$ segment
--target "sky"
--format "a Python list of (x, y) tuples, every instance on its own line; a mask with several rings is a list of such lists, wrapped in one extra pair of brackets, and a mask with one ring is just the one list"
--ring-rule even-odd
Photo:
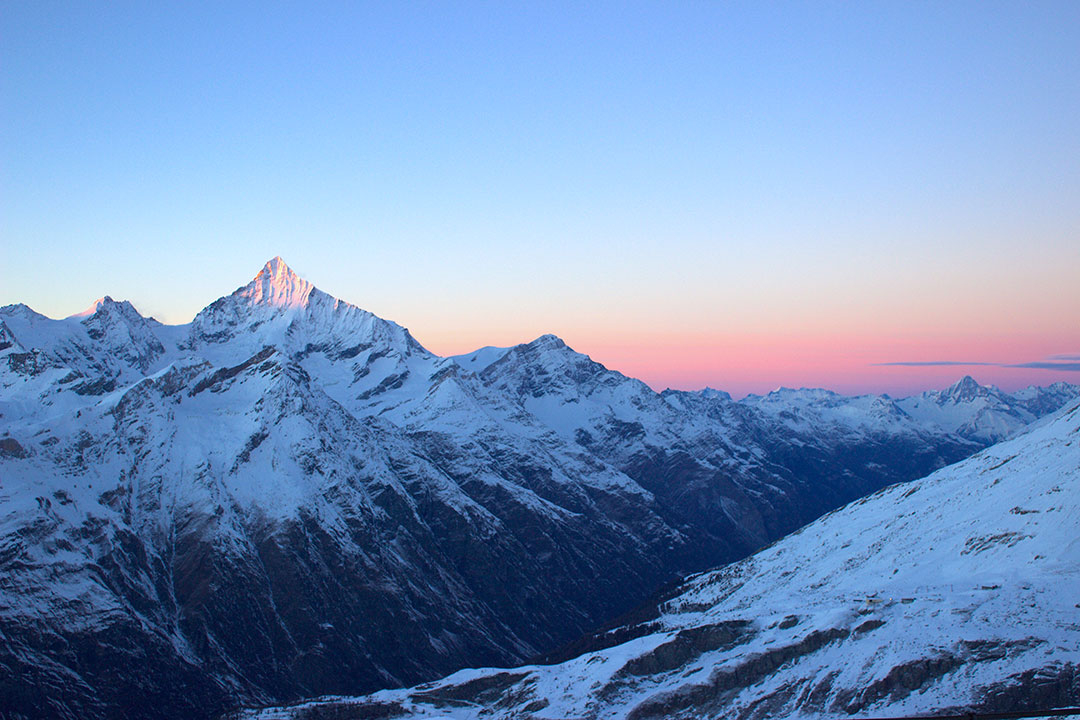
[(106, 293), (166, 322), (183, 324), (208, 303), (244, 284), (275, 254), (323, 290), (407, 327), (424, 346), (443, 355), (557, 334), (582, 353), (660, 389), (717, 387), (738, 395), (792, 385), (900, 395), (950, 384), (965, 373), (1008, 389), (1080, 376), (1080, 2), (607, 2), (89, 3), (9, 0), (0, 9), (0, 304), (22, 302), (51, 317), (66, 317)]

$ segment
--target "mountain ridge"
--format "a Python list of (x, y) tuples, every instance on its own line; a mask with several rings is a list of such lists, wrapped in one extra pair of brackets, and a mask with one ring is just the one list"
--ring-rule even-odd
[(1074, 401), (1020, 435), (918, 481), (892, 486), (837, 510), (738, 563), (688, 578), (629, 623), (592, 637), (571, 660), (509, 669), (471, 669), (411, 689), (382, 691), (367, 697), (314, 700), (295, 707), (245, 711), (234, 717), (264, 720), (379, 711), (386, 718), (482, 717), (579, 718), (689, 718), (721, 716), (747, 720), (766, 717), (826, 718), (852, 714), (896, 717), (1047, 709), (1080, 704), (1080, 631), (1075, 622), (1075, 592), (1080, 586), (1080, 545), (1075, 534), (1080, 463), (1080, 405)]
[[(666, 581), (739, 558), (848, 500), (963, 458), (985, 444), (875, 408), (874, 401), (831, 396), (826, 408), (795, 392), (780, 416), (715, 392), (660, 392), (595, 362), (549, 334), (522, 345), (445, 359), (428, 351), (402, 327), (322, 292), (274, 259), (246, 285), (210, 304), (188, 325), (165, 326), (143, 317), (128, 303), (103, 300), (93, 315), (54, 321), (19, 305), (0, 312), (0, 574), (8, 603), (0, 606), (0, 662), (12, 677), (34, 677), (35, 693), (20, 693), (0, 684), (0, 703), (28, 714), (94, 718), (125, 711), (151, 716), (209, 716), (226, 707), (413, 684), (473, 663), (514, 663), (560, 646), (633, 607)], [(1051, 406), (1061, 393), (1049, 393), (1038, 401)]]
[[(21, 303), (0, 307), (0, 314), (19, 313), (32, 316), (39, 321), (59, 322), (73, 320), (85, 321), (97, 314), (99, 310), (120, 307), (127, 316), (135, 315), (142, 321), (156, 323), (162, 331), (171, 334), (180, 329), (185, 335), (198, 334), (213, 336), (213, 331), (194, 332), (195, 328), (214, 324), (208, 319), (199, 320), (200, 316), (212, 315), (211, 309), (220, 304), (229, 304), (230, 300), (254, 307), (263, 307), (272, 311), (295, 310), (307, 307), (311, 299), (329, 306), (328, 310), (349, 309), (400, 330), (409, 338), (409, 342), (421, 347), (404, 328), (394, 322), (379, 318), (368, 311), (326, 293), (291, 269), (279, 255), (266, 262), (247, 284), (211, 303), (187, 323), (163, 324), (148, 316), (142, 316), (128, 300), (117, 301), (107, 295), (100, 298), (84, 311), (58, 320), (42, 315)], [(1060, 381), (1047, 386), (1029, 386), (1008, 394), (991, 385), (982, 385), (969, 375), (965, 375), (948, 388), (926, 391), (901, 398), (892, 398), (884, 394), (877, 394), (910, 406), (915, 399), (927, 399), (942, 404), (951, 399), (955, 404), (986, 396), (1012, 396), (1030, 394), (1038, 390), (1051, 391), (1058, 387), (1069, 393), (1077, 386)], [(506, 347), (489, 346), (467, 353), (445, 358), (456, 361), (467, 370), (479, 372), (511, 350), (541, 345), (569, 349), (564, 340), (551, 333), (546, 333), (532, 340)], [(831, 393), (839, 397), (849, 397), (824, 388), (791, 388), (782, 386), (764, 395), (750, 394), (736, 402), (767, 397), (777, 394), (800, 395)], [(711, 388), (693, 391), (669, 389), (657, 393), (694, 392), (728, 394)], [(487, 361), (481, 368), (474, 365), (481, 353)], [(188, 338), (181, 345), (186, 346), (195, 341)], [(999, 435), (984, 439), (1002, 439)]]

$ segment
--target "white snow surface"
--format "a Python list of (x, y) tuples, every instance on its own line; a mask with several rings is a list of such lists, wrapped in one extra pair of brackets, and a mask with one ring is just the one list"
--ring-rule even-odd
[[(403, 327), (325, 294), (274, 258), (246, 285), (209, 305), (188, 325), (167, 326), (140, 315), (131, 304), (103, 297), (85, 312), (58, 321), (18, 304), (0, 310), (0, 434), (28, 451), (30, 459), (6, 462), (2, 492), (6, 531), (16, 531), (23, 504), (59, 493), (75, 494), (80, 513), (99, 507), (98, 495), (117, 485), (125, 446), (116, 424), (119, 408), (151, 404), (147, 421), (133, 426), (139, 443), (152, 438), (160, 444), (142, 463), (161, 463), (160, 475), (177, 502), (211, 502), (278, 519), (293, 517), (316, 493), (296, 467), (297, 458), (316, 455), (333, 428), (300, 411), (306, 407), (345, 423), (366, 423), (364, 430), (347, 430), (360, 441), (356, 457), (372, 455), (373, 433), (380, 423), (407, 433), (444, 434), (481, 458), (489, 446), (514, 442), (516, 451), (551, 470), (551, 481), (565, 486), (590, 485), (648, 499), (650, 493), (617, 468), (652, 447), (685, 448), (703, 464), (725, 471), (737, 485), (745, 476), (767, 477), (765, 453), (752, 437), (761, 424), (788, 431), (793, 445), (833, 436), (921, 437), (967, 419), (965, 398), (975, 398), (980, 419), (989, 413), (982, 399), (1002, 395), (966, 380), (938, 395), (917, 396), (907, 406), (917, 409), (934, 399), (938, 420), (919, 419), (885, 396), (844, 397), (825, 390), (783, 390), (734, 402), (720, 391), (656, 393), (642, 382), (608, 370), (549, 334), (513, 348), (487, 347), (466, 355), (443, 359), (424, 349)], [(504, 487), (529, 506), (557, 516), (567, 512), (540, 498), (534, 490), (473, 468), (476, 479)], [(483, 515), (453, 482), (435, 489), (445, 502), (466, 512)], [(173, 383), (204, 387), (165, 403), (147, 390)], [(1029, 388), (1022, 403), (1077, 393), (1080, 389), (1060, 384), (1044, 391)], [(301, 389), (281, 381), (282, 373), (304, 374), (312, 380)], [(739, 514), (740, 504), (726, 497), (725, 512)], [(280, 405), (297, 408), (295, 415), (270, 413)], [(273, 427), (273, 443), (260, 444)]]
[[(819, 390), (783, 391), (738, 402), (718, 391), (656, 393), (641, 382), (608, 370), (549, 335), (513, 348), (486, 348), (455, 358), (441, 358), (423, 348), (405, 328), (323, 293), (275, 257), (249, 283), (205, 308), (187, 325), (167, 326), (140, 315), (131, 304), (104, 297), (85, 313), (53, 321), (20, 304), (0, 308), (0, 535), (0, 550), (24, 559), (0, 600), (0, 615), (75, 627), (105, 623), (111, 613), (130, 612), (97, 578), (93, 560), (120, 530), (137, 532), (151, 546), (165, 546), (175, 516), (206, 517), (205, 538), (221, 548), (248, 542), (243, 526), (286, 522), (305, 509), (333, 534), (349, 513), (380, 513), (370, 496), (388, 488), (407, 500), (394, 467), (414, 462), (430, 493), (484, 537), (500, 532), (500, 522), (458, 485), (462, 477), (504, 490), (521, 504), (557, 521), (573, 511), (547, 499), (543, 489), (499, 475), (488, 453), (514, 454), (550, 474), (549, 482), (583, 499), (596, 489), (645, 502), (654, 496), (617, 467), (653, 447), (678, 448), (760, 492), (767, 459), (752, 435), (767, 425), (803, 444), (825, 436), (921, 437), (967, 427), (1013, 433), (1036, 416), (1014, 410), (1076, 394), (1075, 385), (1018, 395), (1003, 405), (968, 383), (955, 392), (907, 404), (881, 396), (845, 397)], [(1009, 538), (949, 558), (958, 563), (946, 594), (942, 576), (949, 563), (927, 567), (926, 593), (944, 600), (888, 605), (890, 628), (915, 610), (955, 622), (953, 607), (999, 612), (1016, 598), (1042, 592), (1039, 578), (1076, 578), (1072, 567), (1035, 577), (1065, 555), (1043, 546), (1039, 533), (1008, 528), (1042, 523), (1040, 533), (1077, 517), (1077, 510), (1049, 506), (1076, 496), (1075, 479), (1057, 465), (1046, 469), (1072, 490), (1022, 498), (1002, 497), (1008, 474), (1040, 461), (1032, 450), (994, 469), (998, 448), (982, 453), (987, 476), (1003, 479), (985, 490), (952, 497), (926, 488), (964, 486), (959, 469), (930, 477), (912, 496), (892, 489), (870, 503), (871, 520), (844, 521), (865, 533), (843, 548), (811, 528), (737, 567), (745, 579), (723, 602), (708, 594), (727, 581), (697, 579), (686, 592), (711, 608), (691, 612), (689, 602), (671, 604), (662, 617), (666, 630), (558, 668), (533, 669), (537, 695), (551, 703), (539, 718), (603, 713), (585, 689), (615, 673), (627, 659), (661, 643), (680, 628), (737, 616), (755, 623), (754, 651), (846, 614), (856, 600), (822, 596), (790, 632), (770, 629), (771, 617), (796, 612), (787, 605), (805, 601), (819, 581), (855, 597), (922, 592), (922, 569), (881, 577), (887, 558), (910, 563), (946, 552), (945, 540), (919, 546), (932, 533), (917, 513), (943, 512), (951, 522), (967, 511), (1005, 512), (1003, 530), (991, 530), (968, 516), (969, 533)], [(1021, 567), (1026, 589), (1016, 590), (997, 565), (972, 565), (1016, 548), (1041, 556)], [(450, 438), (440, 465), (416, 456), (414, 439)], [(667, 676), (638, 682), (620, 708), (672, 684)], [(656, 520), (656, 542), (687, 542), (678, 531)], [(890, 528), (880, 547), (857, 557), (849, 554)], [(1046, 448), (1057, 448), (1050, 424), (1016, 442), (1046, 436)], [(751, 583), (761, 562), (772, 568), (773, 580)], [(780, 546), (795, 560), (764, 562)], [(744, 508), (725, 496), (721, 507), (730, 516)], [(89, 539), (78, 546), (64, 539), (70, 529)], [(974, 585), (999, 585), (1013, 594), (974, 590)], [(910, 515), (891, 515), (882, 496)], [(1066, 609), (1037, 594), (1039, 607)], [(1032, 488), (1051, 476), (1027, 476)], [(1030, 622), (1057, 622), (1052, 612)], [(983, 628), (965, 615), (964, 628)], [(1075, 556), (1075, 539), (1062, 546)], [(708, 674), (708, 659), (694, 677)]]
[[(482, 718), (515, 716), (527, 707), (534, 718), (707, 717), (824, 717), (856, 711), (863, 716), (924, 714), (977, 705), (987, 689), (1008, 688), (1022, 673), (1080, 663), (1080, 418), (1080, 403), (1075, 402), (1023, 434), (918, 481), (890, 487), (835, 511), (743, 561), (689, 578), (676, 596), (663, 603), (651, 631), (626, 643), (589, 653), (557, 665), (498, 670), (466, 670), (415, 689), (383, 691), (363, 698), (327, 698), (294, 707), (252, 711), (245, 717), (290, 718), (315, 705), (394, 703), (410, 718)], [(683, 661), (651, 673), (633, 673), (633, 664), (686, 631), (732, 622), (745, 623), (746, 635), (734, 645), (688, 654)], [(477, 678), (495, 678), (501, 671), (520, 676), (494, 699), (450, 703), (431, 700)], [(728, 671), (751, 673), (752, 661), (782, 647), (795, 648), (801, 643), (813, 645), (813, 650), (795, 653), (746, 685), (729, 688), (718, 681)], [(911, 688), (888, 680), (920, 663), (936, 669)], [(696, 705), (679, 705), (686, 697), (696, 697)]]
[(979, 441), (994, 442), (1004, 439), (1024, 430), (1028, 424), (1040, 416), (1039, 405), (1044, 398), (1054, 396), (1065, 398), (1077, 396), (1077, 387), (1066, 383), (1057, 383), (1043, 389), (1033, 386), (1008, 394), (993, 386), (984, 386), (967, 376), (943, 391), (931, 391), (899, 400), (897, 404), (909, 415), (917, 420)]

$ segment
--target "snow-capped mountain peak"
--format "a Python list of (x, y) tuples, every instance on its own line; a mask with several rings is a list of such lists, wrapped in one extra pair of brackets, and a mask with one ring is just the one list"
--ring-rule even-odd
[(980, 396), (985, 396), (997, 389), (990, 386), (984, 386), (980, 384), (969, 375), (965, 376), (941, 393), (940, 396), (939, 405), (948, 402), (969, 402)]
[(147, 320), (134, 306), (129, 300), (116, 301), (108, 294), (94, 301), (91, 305), (81, 312), (68, 316), (64, 321), (77, 321), (89, 328), (96, 323), (123, 321), (139, 324)]
[(715, 400), (728, 401), (732, 400), (730, 393), (707, 386), (698, 392), (702, 398)]
[(537, 338), (529, 344), (537, 348), (546, 349), (561, 349), (567, 347), (565, 342), (559, 337), (551, 333), (546, 333)]
[(1036, 418), (1055, 410), (1077, 394), (1078, 388), (1067, 384), (1046, 388), (1030, 388), (1009, 394), (992, 385), (982, 385), (970, 376), (966, 376), (944, 390), (926, 392), (897, 401), (898, 407), (922, 423), (933, 423), (945, 430), (984, 443), (996, 442), (1016, 434)]
[(92, 316), (99, 310), (101, 306), (107, 302), (113, 302), (112, 298), (107, 295), (94, 301), (92, 304), (82, 311), (72, 315), (67, 319), (84, 318)]
[(266, 263), (249, 284), (237, 290), (233, 295), (246, 299), (252, 304), (262, 304), (287, 308), (303, 307), (315, 289), (313, 284), (303, 279), (290, 268), (279, 255)]
[(104, 322), (111, 318), (123, 318), (131, 322), (138, 322), (146, 320), (128, 300), (117, 301), (106, 295), (95, 302), (90, 308), (72, 317), (81, 319), (81, 323), (88, 326), (95, 322)]
[[(243, 353), (255, 350), (265, 344), (274, 344), (267, 334), (276, 335), (284, 333), (297, 316), (309, 313), (316, 304), (329, 305), (331, 311), (338, 301), (318, 291), (313, 284), (301, 278), (278, 256), (268, 261), (248, 284), (239, 288), (230, 295), (220, 298), (198, 314), (191, 324), (191, 348), (213, 344), (233, 344), (239, 334), (250, 336), (247, 343), (243, 343)], [(321, 296), (323, 303), (316, 302)]]

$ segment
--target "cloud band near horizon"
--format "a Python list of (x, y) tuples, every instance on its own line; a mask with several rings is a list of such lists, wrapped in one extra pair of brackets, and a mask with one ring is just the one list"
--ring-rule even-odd
[(1006, 363), (979, 361), (963, 361), (943, 360), (921, 361), (895, 361), (879, 363), (872, 363), (873, 366), (912, 367), (959, 366), (983, 366), (1007, 368), (1056, 370), (1061, 371), (1080, 372), (1080, 362), (1068, 362), (1073, 360), (1080, 361), (1080, 355), (1055, 355), (1045, 360), (1020, 363)]

